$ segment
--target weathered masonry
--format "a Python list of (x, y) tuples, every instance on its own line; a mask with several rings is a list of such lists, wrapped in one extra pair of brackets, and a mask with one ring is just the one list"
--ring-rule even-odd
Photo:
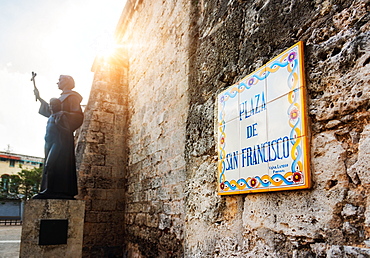
[[(210, 0), (188, 1), (128, 0), (117, 28), (117, 40), (121, 46), (113, 57), (97, 60), (94, 65), (95, 78), (77, 146), (79, 172), (80, 198), (86, 200), (83, 257), (329, 257), (370, 257), (370, 245), (370, 97), (370, 2), (366, 0), (317, 0), (313, 1), (259, 0)], [(304, 41), (304, 53), (309, 136), (311, 189), (218, 196), (217, 146), (218, 136), (217, 95), (299, 41)]]

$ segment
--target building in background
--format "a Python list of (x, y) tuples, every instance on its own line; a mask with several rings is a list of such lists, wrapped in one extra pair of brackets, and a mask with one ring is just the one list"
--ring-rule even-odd
[(34, 168), (41, 168), (43, 165), (44, 159), (40, 157), (31, 156), (27, 155), (12, 153), (8, 152), (0, 151), (0, 175), (6, 174), (11, 175), (17, 174), (19, 171), (20, 173), (22, 169), (25, 169), (30, 170)]

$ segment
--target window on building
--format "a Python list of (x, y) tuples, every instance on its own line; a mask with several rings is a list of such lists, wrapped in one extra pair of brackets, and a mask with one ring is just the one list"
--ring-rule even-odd
[(9, 166), (11, 167), (15, 167), (15, 160), (10, 160)]
[(1, 175), (1, 183), (2, 191), (6, 193), (8, 193), (9, 189), (9, 184), (10, 176), (8, 174), (5, 174)]

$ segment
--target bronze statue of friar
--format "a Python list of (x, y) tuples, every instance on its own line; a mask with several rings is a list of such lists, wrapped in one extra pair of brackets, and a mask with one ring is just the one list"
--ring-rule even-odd
[[(72, 77), (67, 75), (60, 75), (58, 83), (58, 88), (63, 91), (58, 99), (51, 99), (50, 104), (41, 98), (38, 90), (35, 85), (34, 92), (36, 99), (40, 101), (41, 105), (39, 111), (40, 114), (49, 118), (47, 124), (45, 138), (45, 158), (40, 192), (31, 198), (36, 199), (74, 199), (74, 196), (78, 194), (76, 169), (74, 139), (74, 131), (79, 128), (82, 124), (84, 116), (80, 105), (82, 98), (80, 94), (72, 90), (76, 86)], [(33, 73), (32, 81), (36, 74)]]

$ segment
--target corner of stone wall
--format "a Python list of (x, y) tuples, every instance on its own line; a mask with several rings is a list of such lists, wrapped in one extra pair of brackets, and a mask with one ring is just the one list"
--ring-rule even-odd
[(89, 100), (84, 113), (85, 119), (78, 137), (76, 149), (76, 155), (78, 172), (79, 192), (78, 199), (86, 200), (86, 207), (84, 227), (83, 257), (101, 257), (122, 256), (123, 252), (124, 212), (124, 179), (127, 163), (126, 143), (127, 125), (127, 75), (128, 65), (126, 52), (119, 50), (113, 57), (96, 59), (93, 68), (95, 74)]

